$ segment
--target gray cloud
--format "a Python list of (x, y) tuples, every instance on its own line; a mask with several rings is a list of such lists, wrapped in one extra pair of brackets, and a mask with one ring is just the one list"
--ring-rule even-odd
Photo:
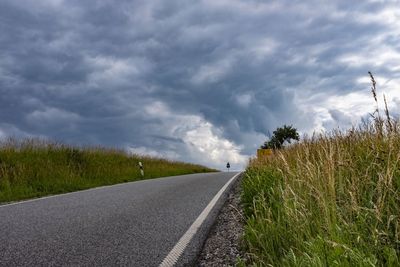
[(359, 81), (370, 69), (379, 75), (385, 89), (399, 84), (400, 24), (395, 15), (399, 10), (399, 1), (365, 1), (355, 4), (348, 1), (246, 1), (242, 0), (166, 1), (85, 1), (37, 0), (0, 2), (0, 106), (0, 137), (11, 135), (24, 136), (42, 136), (71, 143), (86, 144), (101, 144), (127, 148), (136, 151), (218, 166), (230, 159), (240, 167), (264, 140), (268, 132), (283, 124), (293, 124), (304, 133), (315, 130), (333, 128), (339, 125), (347, 128), (351, 123), (349, 110), (354, 104), (360, 116), (370, 111), (366, 101), (358, 103), (354, 95), (368, 95), (368, 84)]

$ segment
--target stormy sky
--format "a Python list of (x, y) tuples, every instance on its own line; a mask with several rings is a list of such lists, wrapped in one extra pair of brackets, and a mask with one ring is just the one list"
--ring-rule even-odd
[(119, 147), (132, 152), (198, 163), (222, 169), (228, 160), (234, 169), (242, 169), (247, 160), (266, 139), (267, 133), (284, 124), (292, 124), (303, 134), (340, 127), (346, 129), (375, 108), (370, 93), (368, 71), (372, 71), (377, 79), (380, 98), (385, 92), (393, 114), (398, 114), (400, 101), (400, 0), (366, 0), (360, 1), (336, 0), (286, 0), (272, 1), (250, 0), (67, 0), (0, 0), (0, 138), (15, 137), (40, 137), (78, 145), (87, 144)]

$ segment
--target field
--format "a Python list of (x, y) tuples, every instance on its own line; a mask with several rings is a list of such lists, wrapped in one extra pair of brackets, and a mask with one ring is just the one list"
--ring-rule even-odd
[[(6, 202), (85, 189), (100, 186), (166, 176), (215, 171), (206, 167), (187, 163), (170, 161), (158, 158), (144, 157), (136, 155), (130, 155), (121, 150), (98, 147), (76, 147), (34, 139), (18, 141), (10, 139), (0, 143), (0, 202)], [(142, 178), (138, 164), (139, 160), (143, 163), (145, 172), (144, 178)]]
[[(258, 266), (400, 266), (400, 126), (389, 114), (387, 107), (381, 112), (377, 107), (370, 121), (347, 131), (335, 131), (315, 135), (285, 149), (277, 151), (269, 158), (251, 161), (245, 173), (242, 198), (245, 208), (246, 223), (244, 240), (247, 257), (244, 264)], [(375, 83), (371, 75), (373, 83), (372, 91), (377, 104)]]

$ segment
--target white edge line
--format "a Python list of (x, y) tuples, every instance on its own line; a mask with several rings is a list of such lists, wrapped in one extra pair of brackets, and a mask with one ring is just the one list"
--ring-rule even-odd
[[(192, 174), (185, 174), (181, 175), (169, 176), (162, 177), (143, 179), (145, 180), (139, 180), (127, 182), (123, 182), (115, 184), (99, 186), (97, 187), (79, 190), (76, 191), (63, 193), (59, 194), (51, 195), (24, 200), (12, 202), (10, 203), (0, 204), (0, 208), (21, 204), (22, 204), (39, 201), (51, 198), (60, 197), (69, 195), (73, 194), (77, 194), (89, 191), (99, 190), (100, 189), (114, 187), (121, 186), (133, 183), (137, 183), (144, 182), (153, 181), (158, 179), (173, 178), (181, 176), (190, 175), (194, 175)], [(197, 174), (209, 174), (214, 172), (210, 172), (208, 173), (194, 173)]]
[(230, 179), (218, 192), (208, 204), (206, 207), (197, 218), (182, 237), (179, 240), (173, 248), (165, 258), (159, 266), (160, 267), (170, 267), (174, 266), (185, 249), (202, 224), (216, 204), (219, 199), (226, 189), (232, 182), (232, 181), (243, 172), (239, 172)]

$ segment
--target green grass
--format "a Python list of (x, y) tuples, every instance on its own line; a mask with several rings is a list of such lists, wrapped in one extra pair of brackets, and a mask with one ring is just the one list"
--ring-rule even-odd
[(386, 107), (386, 118), (382, 119), (377, 109), (373, 116), (374, 121), (346, 132), (335, 131), (306, 138), (299, 143), (283, 150), (276, 151), (272, 157), (262, 160), (253, 159), (247, 168), (243, 182), (242, 200), (245, 208), (246, 220), (244, 242), (248, 257), (242, 264), (257, 266), (400, 266), (400, 127), (390, 116)]
[[(43, 141), (30, 139), (21, 141), (11, 140), (0, 142), (0, 202), (6, 202), (74, 191), (100, 186), (151, 178), (196, 173), (216, 171), (203, 166), (149, 157), (144, 157), (136, 155), (129, 155), (122, 150), (94, 147), (81, 148)], [(138, 165), (139, 160), (143, 163), (145, 171), (145, 178), (141, 177)]]

